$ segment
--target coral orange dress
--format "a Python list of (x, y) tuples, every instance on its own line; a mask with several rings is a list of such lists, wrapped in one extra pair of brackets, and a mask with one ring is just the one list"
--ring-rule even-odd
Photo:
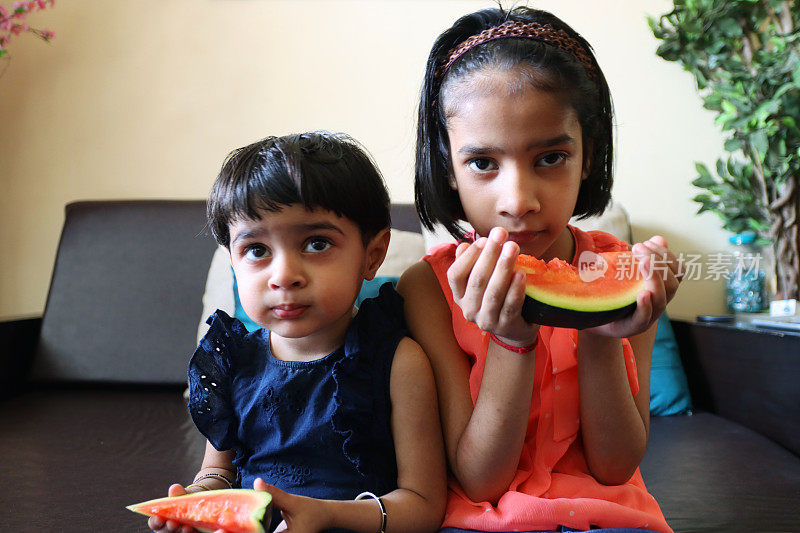
[[(488, 502), (472, 502), (454, 478), (450, 478), (447, 510), (443, 526), (484, 531), (513, 531), (556, 530), (561, 526), (585, 530), (595, 527), (608, 528), (641, 528), (666, 533), (672, 533), (655, 499), (647, 492), (638, 468), (628, 482), (617, 486), (602, 485), (591, 476), (585, 457), (580, 432), (579, 394), (576, 352), (577, 330), (541, 326), (535, 352), (535, 376), (526, 436), (516, 473), (508, 489), (495, 506)], [(457, 243), (448, 243), (433, 248), (424, 258), (433, 268), (452, 313), (452, 323), (456, 339), (471, 361), (470, 388), (473, 404), (478, 397), (490, 335), (466, 320), (454, 301), (445, 274), (454, 260)], [(575, 241), (575, 258), (587, 249), (596, 253), (627, 250), (629, 245), (607, 233), (597, 231), (585, 232), (569, 225)], [(636, 396), (639, 388), (633, 351), (627, 339), (623, 339), (623, 351), (631, 393)]]

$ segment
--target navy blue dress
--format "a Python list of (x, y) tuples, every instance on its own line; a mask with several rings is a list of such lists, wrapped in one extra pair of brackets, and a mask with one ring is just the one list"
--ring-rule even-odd
[(402, 297), (387, 282), (376, 298), (365, 300), (348, 328), (343, 346), (323, 358), (309, 362), (282, 361), (274, 357), (270, 350), (269, 331), (262, 329), (249, 333), (240, 321), (218, 310), (208, 320), (210, 328), (192, 357), (188, 373), (190, 390), (189, 409), (195, 425), (217, 450), (234, 450), (238, 486), (251, 489), (256, 476), (292, 494), (329, 499), (352, 499), (364, 490), (383, 495), (397, 488), (397, 468), (390, 422), (389, 378), (394, 354), (398, 344), (405, 335)]

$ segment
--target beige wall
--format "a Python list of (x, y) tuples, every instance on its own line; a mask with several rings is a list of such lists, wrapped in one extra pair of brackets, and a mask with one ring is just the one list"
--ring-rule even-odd
[[(52, 11), (33, 15), (29, 21), (58, 33), (51, 46), (24, 35), (11, 43), (12, 60), (0, 84), (0, 319), (42, 313), (66, 202), (79, 199), (204, 197), (224, 155), (231, 149), (264, 136), (314, 129), (344, 130), (365, 143), (382, 167), (394, 201), (411, 201), (415, 103), (428, 50), (436, 35), (462, 13), (493, 5), (488, 1), (414, 0), (339, 1), (335, 0), (117, 0), (111, 1), (61, 0)], [(690, 76), (653, 55), (657, 43), (647, 28), (645, 13), (665, 13), (672, 3), (667, 1), (565, 0), (534, 3), (563, 17), (592, 42), (611, 85), (617, 112), (618, 150), (615, 195), (630, 212), (637, 240), (663, 233), (677, 251), (708, 253), (719, 249), (725, 237), (713, 216), (695, 216), (696, 206), (692, 201), (693, 160), (713, 162), (721, 150), (721, 137), (710, 113), (703, 111)], [(668, 310), (675, 317), (723, 311), (721, 283), (687, 281)]]

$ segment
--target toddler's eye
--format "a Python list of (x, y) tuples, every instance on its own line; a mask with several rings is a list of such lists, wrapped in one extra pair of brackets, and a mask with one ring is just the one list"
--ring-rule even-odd
[(555, 152), (544, 155), (538, 162), (539, 165), (546, 167), (554, 166), (558, 164), (562, 161), (566, 159), (566, 154), (562, 152)]
[(497, 167), (495, 163), (491, 159), (485, 158), (474, 158), (467, 162), (467, 166), (473, 171), (480, 172), (485, 172), (491, 170), (495, 170)]
[(269, 249), (263, 245), (255, 244), (256, 245), (251, 245), (245, 248), (244, 253), (245, 258), (251, 260), (257, 260), (269, 255)]
[(323, 252), (327, 250), (332, 246), (331, 242), (327, 239), (316, 237), (308, 240), (303, 251), (315, 253)]

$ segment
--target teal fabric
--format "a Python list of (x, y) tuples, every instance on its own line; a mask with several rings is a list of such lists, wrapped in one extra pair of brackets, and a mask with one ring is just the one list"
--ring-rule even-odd
[[(691, 412), (692, 404), (687, 381), (681, 362), (677, 346), (668, 316), (665, 312), (659, 319), (651, 364), (651, 391), (650, 402), (651, 414), (655, 416), (662, 416), (682, 414)], [(379, 287), (384, 283), (388, 281), (396, 285), (398, 277), (384, 276), (365, 281), (356, 300), (356, 305), (360, 305), (363, 300), (377, 296)], [(248, 331), (255, 331), (260, 327), (248, 317), (242, 308), (239, 298), (237, 284), (234, 276), (234, 289), (235, 311), (234, 316), (243, 323)]]
[(233, 291), (235, 306), (234, 317), (241, 321), (249, 333), (260, 329), (260, 326), (251, 319), (245, 312), (242, 307), (238, 293), (238, 287), (235, 275), (234, 273), (233, 278), (234, 282)]
[(682, 366), (677, 345), (668, 316), (665, 312), (659, 319), (657, 329), (651, 364), (651, 381), (650, 410), (652, 415), (661, 416), (691, 413), (692, 405), (686, 376)]
[(377, 297), (381, 286), (387, 282), (391, 282), (394, 288), (395, 287), (399, 278), (395, 276), (380, 276), (364, 282), (355, 303), (359, 307), (362, 301), (369, 298)]

